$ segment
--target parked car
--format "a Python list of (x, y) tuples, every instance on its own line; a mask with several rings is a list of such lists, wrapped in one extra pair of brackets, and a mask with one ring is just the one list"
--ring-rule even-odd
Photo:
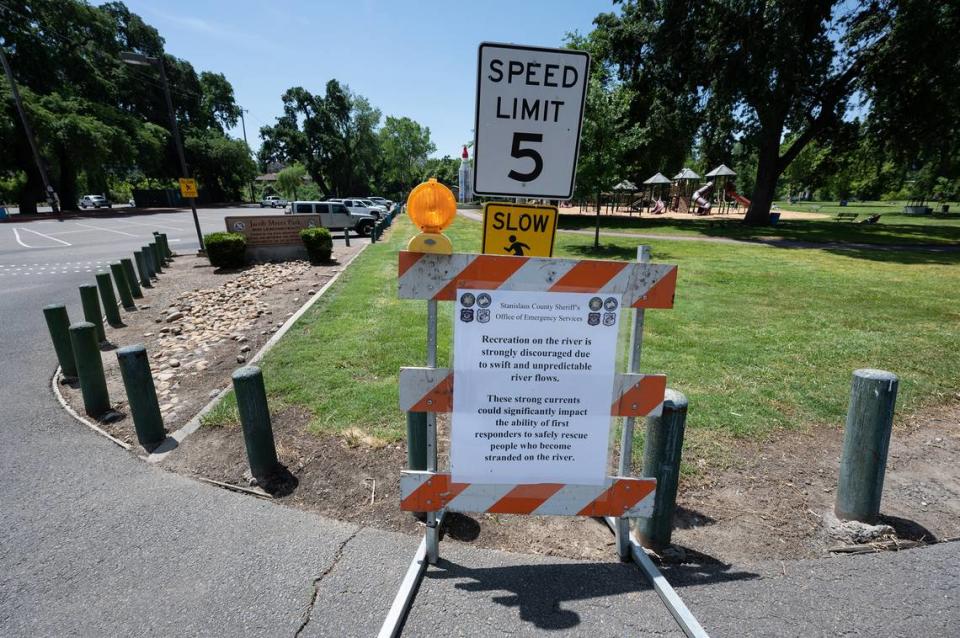
[(377, 220), (387, 212), (371, 202), (364, 203), (364, 201), (358, 198), (348, 198), (344, 199), (338, 198), (334, 198), (327, 201), (342, 203), (354, 214), (372, 215)]
[(287, 201), (275, 195), (271, 195), (264, 198), (260, 201), (260, 207), (283, 208), (287, 206)]
[(112, 208), (112, 203), (103, 196), (101, 195), (84, 195), (79, 201), (79, 206), (84, 209), (90, 207), (99, 209), (100, 208)]
[(289, 214), (319, 214), (322, 227), (334, 230), (342, 230), (347, 228), (362, 236), (368, 236), (372, 230), (377, 218), (371, 214), (356, 212), (341, 202), (332, 200), (327, 202), (311, 201), (301, 201), (291, 202)]
[(375, 203), (384, 207), (387, 211), (387, 212), (391, 211), (394, 205), (394, 201), (379, 197), (371, 197), (367, 199), (369, 199)]

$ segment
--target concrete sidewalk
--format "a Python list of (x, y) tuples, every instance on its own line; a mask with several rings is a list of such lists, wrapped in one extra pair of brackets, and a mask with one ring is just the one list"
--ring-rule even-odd
[[(71, 273), (0, 287), (0, 340), (4, 365), (0, 367), (0, 482), (4, 489), (0, 505), (0, 636), (307, 636), (370, 636), (379, 628), (419, 539), (341, 523), (258, 499), (221, 490), (146, 464), (74, 421), (57, 404), (48, 385), (56, 362), (40, 313), (43, 305), (64, 300), (73, 318), (81, 316), (76, 288), (91, 276)], [(787, 563), (783, 577), (780, 564), (709, 571), (677, 568), (669, 576), (673, 582), (691, 583), (677, 589), (700, 621), (714, 636), (954, 635), (960, 632), (960, 543), (900, 553)], [(677, 629), (635, 567), (614, 562), (599, 565), (480, 550), (446, 541), (441, 547), (444, 562), (429, 571), (407, 625), (408, 637), (441, 631), (452, 635), (495, 636), (507, 633), (618, 636), (630, 633), (677, 635)], [(91, 245), (88, 259), (116, 259), (115, 247)]]

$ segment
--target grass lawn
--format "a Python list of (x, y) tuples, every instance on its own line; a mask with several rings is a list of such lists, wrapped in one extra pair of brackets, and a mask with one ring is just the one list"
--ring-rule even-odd
[[(879, 211), (882, 215), (878, 223), (869, 225), (824, 219), (782, 220), (774, 226), (756, 227), (742, 225), (739, 217), (713, 216), (691, 219), (668, 219), (654, 216), (632, 217), (601, 215), (601, 230), (620, 232), (747, 239), (779, 239), (823, 243), (837, 242), (894, 245), (926, 244), (947, 245), (960, 244), (960, 211), (957, 206), (951, 206), (952, 213), (927, 216), (909, 216), (902, 214), (902, 206), (884, 202), (870, 205), (853, 203), (846, 207), (824, 205), (820, 212), (833, 214), (837, 211), (860, 213), (860, 220)], [(586, 213), (561, 215), (559, 228), (577, 230), (593, 230), (596, 216)], [(791, 204), (780, 201), (781, 209), (802, 211), (812, 210), (816, 203)]]
[[(779, 427), (801, 428), (816, 423), (841, 424), (845, 412), (851, 371), (862, 366), (890, 369), (902, 377), (898, 413), (944, 401), (960, 387), (960, 255), (881, 251), (826, 251), (645, 239), (652, 247), (654, 260), (680, 264), (675, 310), (648, 310), (642, 370), (667, 373), (670, 386), (685, 392), (690, 400), (689, 426), (737, 436), (758, 437)], [(344, 432), (354, 428), (384, 440), (401, 440), (405, 434), (404, 417), (397, 407), (397, 371), (403, 365), (423, 365), (425, 354), (425, 303), (396, 299), (396, 253), (414, 232), (408, 220), (400, 217), (384, 242), (368, 247), (342, 277), (266, 357), (263, 366), (273, 409), (288, 403), (306, 407), (314, 416), (309, 428), (319, 432)], [(557, 236), (556, 256), (632, 259), (641, 240), (617, 237), (605, 240), (599, 254), (593, 253), (592, 238), (562, 233)], [(480, 224), (460, 217), (448, 233), (459, 252), (479, 250)], [(439, 364), (448, 364), (451, 335), (450, 303), (441, 305)], [(237, 420), (232, 396), (207, 418), (208, 425), (223, 425)]]

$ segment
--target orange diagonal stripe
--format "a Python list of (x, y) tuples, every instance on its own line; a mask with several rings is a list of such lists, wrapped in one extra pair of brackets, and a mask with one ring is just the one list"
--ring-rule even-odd
[(648, 290), (647, 294), (640, 297), (633, 303), (633, 307), (638, 308), (657, 308), (666, 309), (673, 308), (677, 276), (677, 268), (674, 267), (661, 279), (657, 282)]
[(453, 401), (453, 374), (452, 372), (431, 389), (413, 406), (408, 410), (412, 412), (435, 412), (440, 413), (452, 411)]
[(564, 486), (563, 484), (547, 483), (533, 484), (518, 485), (487, 509), (487, 512), (496, 513), (529, 514)]
[(584, 516), (620, 516), (638, 503), (645, 497), (655, 490), (656, 484), (655, 479), (616, 479), (609, 488), (580, 511), (577, 515)]
[(478, 255), (464, 270), (452, 277), (447, 285), (433, 297), (437, 300), (455, 300), (457, 288), (469, 288), (492, 289), (497, 288), (527, 262), (528, 258), (524, 257), (484, 255)]
[(439, 511), (471, 484), (467, 483), (451, 483), (449, 474), (435, 474), (429, 480), (422, 483), (405, 498), (401, 499), (401, 511), (423, 511), (421, 512)]
[(627, 266), (627, 262), (619, 262), (594, 260), (595, 261), (581, 261), (563, 276), (550, 288), (550, 292), (594, 292), (598, 290)]
[(646, 416), (652, 411), (663, 401), (666, 387), (666, 375), (646, 375), (639, 382), (628, 389), (612, 406), (611, 414), (615, 416), (628, 416), (641, 417)]
[(420, 253), (401, 251), (399, 254), (399, 268), (398, 277), (402, 277), (410, 268), (420, 260), (424, 253)]

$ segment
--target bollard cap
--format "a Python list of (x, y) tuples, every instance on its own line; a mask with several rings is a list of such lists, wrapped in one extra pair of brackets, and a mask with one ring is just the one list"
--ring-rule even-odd
[(884, 381), (897, 381), (898, 379), (897, 375), (888, 371), (877, 369), (864, 368), (855, 370), (853, 374), (856, 377), (866, 379)]
[(55, 310), (65, 309), (65, 305), (62, 303), (56, 303), (52, 304), (49, 304), (43, 307), (43, 312)]
[(233, 380), (242, 380), (259, 376), (262, 374), (261, 369), (257, 366), (250, 365), (242, 367), (234, 371), (231, 376)]
[(69, 328), (70, 331), (77, 331), (94, 330), (95, 326), (93, 323), (85, 321), (81, 321), (79, 322), (75, 322), (70, 325)]
[(116, 353), (119, 358), (124, 357), (134, 357), (142, 354), (146, 355), (146, 350), (144, 344), (134, 344), (119, 348)]
[(686, 410), (688, 406), (688, 400), (684, 394), (676, 390), (669, 388), (665, 389), (664, 402), (664, 407), (676, 410), (681, 409)]
[(80, 291), (81, 290), (90, 289), (95, 289), (98, 287), (94, 284), (84, 284), (79, 286)]

